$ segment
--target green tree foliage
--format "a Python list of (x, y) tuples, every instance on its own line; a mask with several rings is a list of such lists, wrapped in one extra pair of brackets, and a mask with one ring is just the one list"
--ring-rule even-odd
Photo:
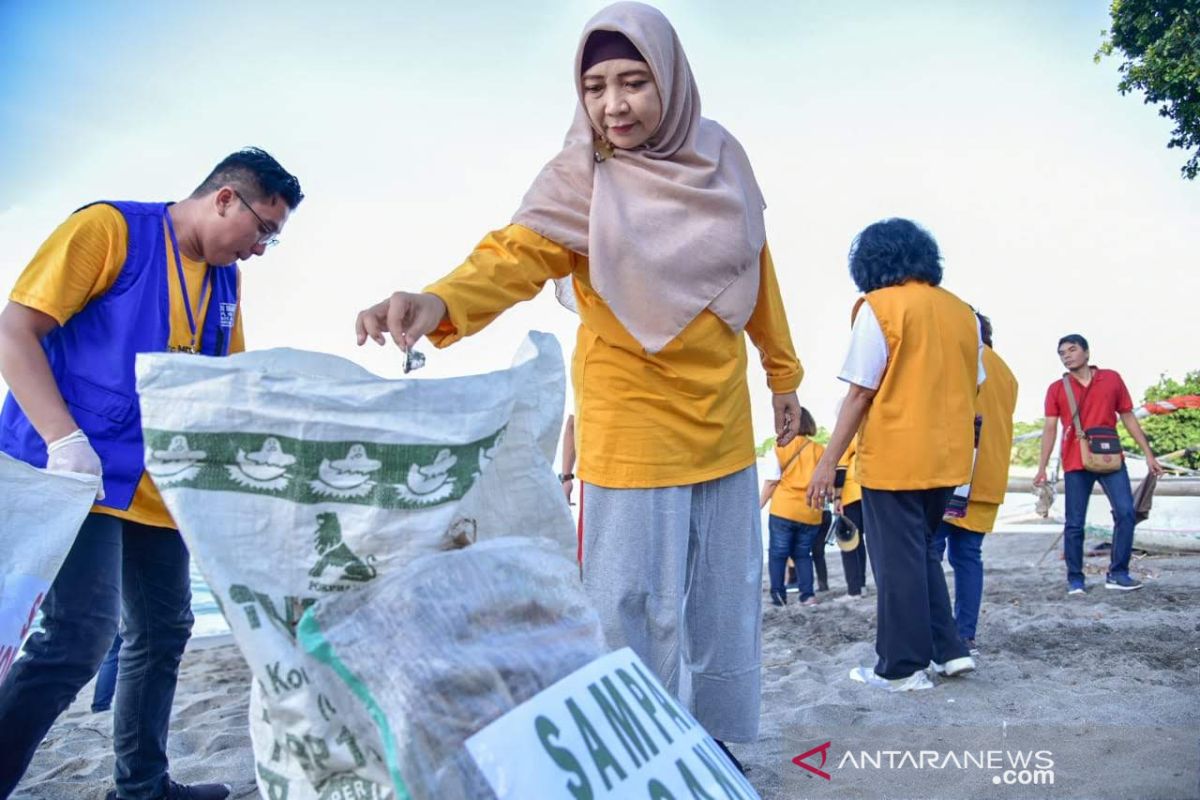
[[(1041, 437), (1035, 437), (1022, 441), (1013, 443), (1010, 464), (1031, 467), (1036, 467), (1040, 457)], [(1043, 431), (1043, 420), (1035, 422), (1014, 422), (1014, 438), (1024, 434)]]
[[(1200, 409), (1184, 409), (1170, 414), (1145, 418), (1139, 421), (1147, 436), (1153, 453), (1157, 455), (1172, 453), (1185, 448), (1200, 445)], [(1200, 369), (1187, 374), (1181, 382), (1163, 375), (1157, 383), (1146, 390), (1145, 401), (1165, 400), (1173, 396), (1186, 395), (1200, 395)], [(1200, 453), (1192, 453), (1187, 456), (1175, 459), (1176, 463), (1194, 469), (1200, 469)], [(1126, 450), (1139, 453), (1137, 445), (1122, 426), (1120, 430), (1122, 443)]]
[(1190, 180), (1200, 173), (1200, 0), (1113, 0), (1111, 7), (1112, 24), (1095, 56), (1095, 62), (1119, 49), (1125, 59), (1119, 68), (1121, 79), (1117, 87), (1122, 95), (1138, 90), (1145, 94), (1145, 103), (1159, 105), (1159, 114), (1176, 123), (1167, 147), (1191, 151), (1190, 157), (1181, 169), (1183, 176)]

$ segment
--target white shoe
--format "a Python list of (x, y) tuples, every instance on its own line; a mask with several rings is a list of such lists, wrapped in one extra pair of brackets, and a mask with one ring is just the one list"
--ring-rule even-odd
[(934, 688), (934, 685), (924, 670), (920, 670), (903, 679), (886, 679), (876, 674), (872, 668), (864, 667), (855, 667), (848, 672), (851, 680), (891, 692), (900, 692), (924, 690)]
[(970, 655), (953, 659), (951, 659), (943, 664), (935, 662), (931, 662), (930, 666), (936, 674), (951, 677), (965, 674), (976, 669), (976, 663)]

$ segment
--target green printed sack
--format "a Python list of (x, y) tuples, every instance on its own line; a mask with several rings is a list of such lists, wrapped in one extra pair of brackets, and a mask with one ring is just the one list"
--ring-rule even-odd
[(568, 558), (575, 550), (574, 524), (551, 466), (562, 418), (564, 372), (560, 349), (551, 335), (531, 332), (510, 369), (483, 375), (441, 380), (385, 380), (337, 357), (284, 349), (217, 358), (175, 354), (139, 355), (137, 371), (147, 466), (256, 678), (251, 692), (250, 723), (260, 792), (270, 800), (331, 800), (395, 797), (381, 738), (367, 710), (332, 667), (307, 654), (297, 641), (297, 625), (305, 611), (330, 599), (361, 592), (418, 557), (513, 533), (549, 539)]

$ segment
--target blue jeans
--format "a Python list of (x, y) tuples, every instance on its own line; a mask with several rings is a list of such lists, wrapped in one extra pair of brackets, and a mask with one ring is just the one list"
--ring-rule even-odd
[(1064, 534), (1064, 557), (1066, 562), (1068, 582), (1082, 584), (1084, 580), (1083, 565), (1084, 528), (1089, 499), (1095, 483), (1099, 481), (1110, 503), (1114, 524), (1109, 571), (1109, 576), (1127, 576), (1133, 543), (1135, 515), (1130, 483), (1126, 468), (1123, 464), (1119, 471), (1105, 474), (1092, 473), (1085, 470), (1065, 472), (1065, 496), (1066, 516)]
[(123, 641), (119, 633), (114, 638), (113, 643), (105, 657), (97, 673), (93, 694), (91, 710), (95, 712), (107, 711), (111, 706), (115, 692), (118, 673), (118, 660)]
[(955, 595), (954, 600), (954, 615), (959, 635), (965, 640), (975, 640), (983, 588), (983, 566), (981, 550), (985, 534), (968, 530), (943, 521), (936, 532), (933, 542), (939, 561), (949, 546), (949, 560), (954, 572)]
[(769, 515), (768, 571), (771, 590), (782, 592), (784, 588), (784, 575), (788, 557), (794, 560), (801, 601), (814, 596), (813, 564), (812, 549), (820, 530), (819, 524), (804, 524), (773, 515)]
[(112, 645), (123, 617), (125, 640), (121, 654), (114, 718), (115, 783), (121, 800), (147, 800), (164, 795), (168, 783), (166, 745), (169, 719), (181, 658), (192, 627), (188, 552), (177, 531), (147, 526), (93, 513), (86, 518), (42, 606), (43, 631), (32, 635), (0, 688), (0, 798), (8, 797), (21, 778), (46, 732), (92, 677)]

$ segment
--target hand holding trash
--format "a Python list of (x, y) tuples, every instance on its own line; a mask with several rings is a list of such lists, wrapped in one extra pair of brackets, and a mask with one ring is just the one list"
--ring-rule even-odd
[[(68, 435), (47, 444), (48, 459), (46, 469), (50, 472), (69, 472), (95, 475), (102, 479), (103, 474), (101, 461), (82, 430), (77, 429)], [(105, 496), (102, 480), (98, 486), (97, 500), (103, 500)]]
[(390, 333), (396, 345), (407, 352), (419, 339), (435, 329), (446, 314), (445, 302), (432, 293), (421, 293), (395, 292), (387, 299), (359, 313), (356, 322), (357, 342), (361, 346), (369, 337), (380, 345), (385, 344), (384, 332)]
[(800, 405), (795, 391), (772, 396), (777, 446), (785, 446), (799, 433)]

